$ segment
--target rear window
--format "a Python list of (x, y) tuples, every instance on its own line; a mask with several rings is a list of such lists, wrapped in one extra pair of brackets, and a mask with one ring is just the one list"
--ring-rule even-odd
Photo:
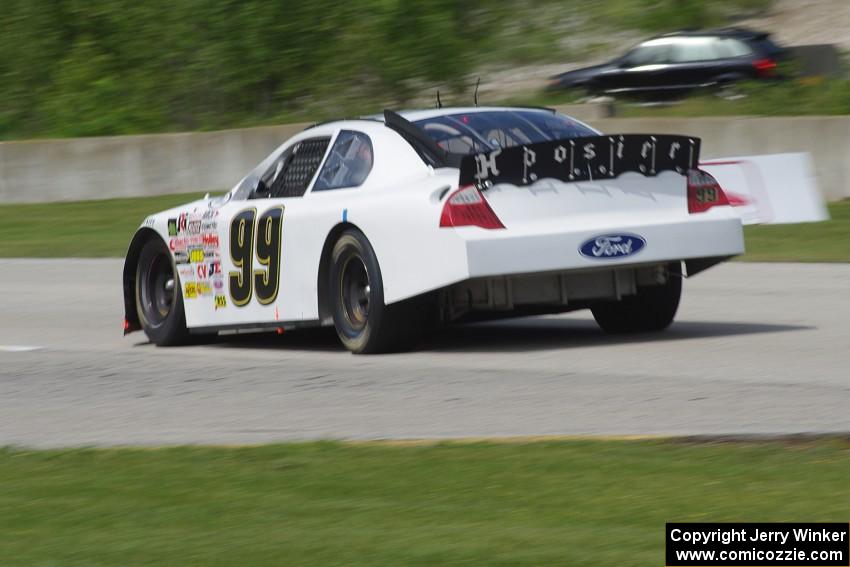
[(439, 147), (453, 154), (467, 154), (491, 151), (495, 149), (546, 141), (596, 135), (595, 131), (565, 116), (544, 111), (522, 110), (486, 111), (445, 115), (421, 120), (414, 122), (427, 133)]
[(339, 134), (324, 165), (315, 182), (313, 191), (318, 191), (360, 186), (365, 180), (371, 170), (373, 163), (373, 151), (371, 142), (368, 136), (359, 132), (342, 130)]

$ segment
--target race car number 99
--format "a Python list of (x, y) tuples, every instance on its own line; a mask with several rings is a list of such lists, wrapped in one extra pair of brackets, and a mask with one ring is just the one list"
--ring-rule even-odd
[[(264, 306), (272, 303), (278, 295), (280, 270), (280, 258), (282, 235), (282, 219), (284, 206), (270, 208), (257, 219), (255, 208), (244, 210), (235, 215), (230, 226), (230, 256), (236, 270), (229, 272), (229, 283), (230, 295), (234, 305), (243, 306), (250, 302), (252, 294), (256, 293), (257, 301)], [(255, 270), (253, 263), (256, 250), (256, 261), (260, 268)]]

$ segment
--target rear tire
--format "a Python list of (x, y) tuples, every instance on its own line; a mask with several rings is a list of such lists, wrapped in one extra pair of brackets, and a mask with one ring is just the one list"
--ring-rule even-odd
[(143, 330), (150, 340), (158, 346), (172, 346), (186, 343), (189, 337), (186, 322), (180, 283), (170, 252), (163, 241), (157, 238), (148, 241), (141, 249), (137, 265), (135, 288), (137, 314)]
[(419, 302), (414, 299), (385, 306), (381, 272), (375, 253), (365, 236), (360, 231), (349, 229), (342, 233), (332, 249), (330, 261), (328, 293), (335, 328), (340, 340), (347, 349), (356, 354), (378, 353), (408, 348), (420, 338), (422, 326), (419, 314)]
[(682, 284), (681, 267), (680, 263), (672, 263), (667, 266), (668, 275), (666, 284), (651, 286), (638, 286), (636, 295), (627, 296), (618, 301), (599, 302), (591, 307), (594, 318), (603, 331), (610, 334), (621, 334), (647, 332), (658, 332), (668, 327), (674, 319), (680, 301)]
[(746, 95), (742, 90), (739, 84), (739, 79), (726, 78), (721, 80), (716, 81), (715, 95), (719, 98), (732, 101), (741, 99), (746, 97)]

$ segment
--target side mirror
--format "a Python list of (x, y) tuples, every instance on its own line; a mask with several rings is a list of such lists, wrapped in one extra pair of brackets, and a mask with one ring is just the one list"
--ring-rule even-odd
[(253, 191), (254, 195), (267, 195), (269, 192), (269, 188), (262, 179), (258, 178), (255, 183)]
[(259, 177), (253, 181), (251, 192), (246, 198), (251, 199), (263, 198), (269, 196), (269, 189), (267, 185)]

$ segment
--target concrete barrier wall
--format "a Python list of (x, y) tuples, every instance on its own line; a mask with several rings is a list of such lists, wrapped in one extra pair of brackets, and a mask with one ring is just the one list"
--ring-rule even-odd
[(747, 117), (623, 119), (611, 118), (590, 121), (592, 125), (604, 132), (633, 133), (647, 132), (663, 134), (679, 134), (697, 136), (702, 139), (701, 159), (724, 157), (795, 152), (807, 152), (811, 154), (818, 185), (826, 200), (838, 200), (850, 197), (850, 116), (825, 116), (821, 117)]
[[(0, 202), (50, 202), (152, 195), (196, 191), (219, 191), (231, 187), (255, 165), (288, 137), (304, 128), (306, 124), (289, 125), (210, 132), (13, 142), (0, 142)], [(850, 117), (635, 119), (604, 118), (605, 107), (583, 105), (559, 109), (590, 123), (604, 132), (642, 132), (688, 134), (703, 138), (703, 158), (803, 151), (811, 152), (820, 188), (827, 198), (833, 200), (850, 197)]]
[(303, 129), (307, 124), (287, 125), (211, 132), (87, 138), (0, 143), (0, 202), (51, 202), (138, 196), (201, 191), (218, 191), (232, 187), (254, 166), (289, 137)]

